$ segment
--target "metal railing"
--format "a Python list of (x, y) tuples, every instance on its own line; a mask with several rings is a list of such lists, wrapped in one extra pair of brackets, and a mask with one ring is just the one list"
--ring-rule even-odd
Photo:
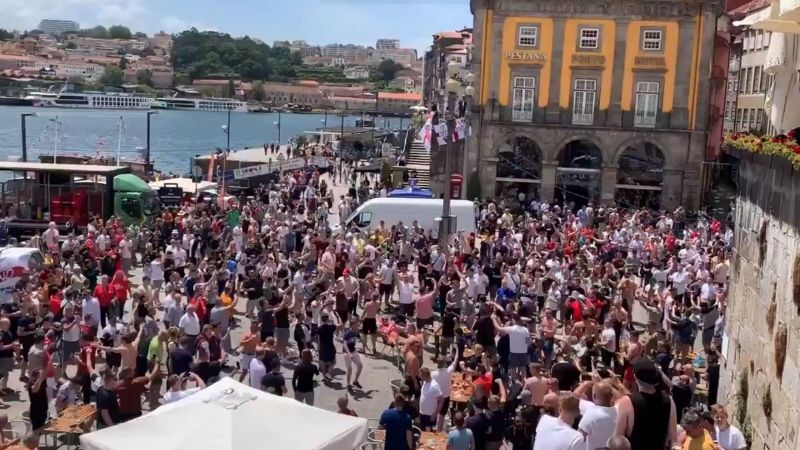
[(656, 119), (655, 115), (636, 115), (634, 118), (634, 126), (639, 127), (654, 128), (656, 124)]
[(572, 118), (572, 124), (577, 125), (593, 125), (594, 121), (594, 117), (593, 113), (586, 114), (578, 113), (573, 113)]

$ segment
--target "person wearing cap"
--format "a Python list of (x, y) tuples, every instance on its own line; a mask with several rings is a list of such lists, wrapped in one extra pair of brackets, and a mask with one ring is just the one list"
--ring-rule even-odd
[(641, 358), (633, 365), (633, 372), (638, 391), (622, 397), (617, 403), (618, 417), (614, 434), (626, 437), (630, 442), (632, 450), (646, 450), (668, 448), (677, 442), (677, 413), (675, 404), (662, 387), (663, 375), (652, 360), (648, 358)]

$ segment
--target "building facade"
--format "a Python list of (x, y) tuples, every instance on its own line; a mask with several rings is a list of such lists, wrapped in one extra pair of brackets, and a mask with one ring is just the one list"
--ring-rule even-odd
[(474, 24), (471, 70), (477, 78), (473, 112), (483, 116), (472, 120), (474, 137), (468, 144), (466, 169), (478, 172), (483, 195), (525, 200), (536, 197), (557, 202), (578, 204), (618, 202), (627, 206), (647, 206), (656, 208), (697, 207), (701, 196), (701, 174), (708, 143), (709, 107), (713, 78), (725, 75), (712, 73), (717, 18), (722, 8), (718, 0), (656, 0), (645, 2), (628, 2), (620, 0), (471, 0)]
[(436, 104), (439, 109), (443, 111), (446, 97), (444, 90), (448, 75), (449, 63), (460, 58), (460, 66), (463, 68), (468, 66), (466, 46), (472, 43), (472, 29), (464, 29), (458, 31), (434, 33), (432, 47), (425, 53), (424, 58), (422, 92), (425, 105)]
[(756, 30), (748, 29), (735, 37), (730, 63), (730, 75), (728, 79), (728, 94), (725, 111), (725, 131), (751, 131), (770, 134), (770, 126), (768, 118), (764, 112), (764, 108), (767, 92), (772, 83), (772, 76), (763, 71), (771, 36), (769, 31)]
[(376, 43), (376, 49), (381, 50), (400, 49), (400, 39), (378, 39)]
[(77, 22), (69, 20), (61, 20), (45, 19), (40, 21), (38, 28), (40, 31), (53, 36), (57, 36), (66, 33), (79, 31), (80, 27)]
[(377, 101), (377, 111), (382, 112), (398, 114), (411, 114), (411, 107), (417, 105), (421, 102), (422, 96), (416, 93), (402, 93), (378, 92)]

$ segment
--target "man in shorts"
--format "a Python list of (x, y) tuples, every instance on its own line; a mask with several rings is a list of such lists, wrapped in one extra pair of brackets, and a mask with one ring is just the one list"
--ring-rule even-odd
[(373, 347), (373, 354), (377, 354), (376, 344), (377, 342), (377, 314), (380, 308), (380, 294), (374, 293), (370, 300), (364, 305), (364, 317), (362, 323), (361, 333), (363, 334), (362, 340), (365, 352), (367, 348), (367, 336), (369, 336)]

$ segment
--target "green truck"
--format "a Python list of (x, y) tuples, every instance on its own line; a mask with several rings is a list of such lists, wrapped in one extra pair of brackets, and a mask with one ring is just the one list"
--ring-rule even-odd
[(31, 235), (46, 228), (51, 221), (61, 228), (83, 228), (96, 216), (106, 219), (113, 215), (125, 226), (141, 226), (151, 224), (160, 212), (160, 204), (157, 193), (143, 180), (130, 172), (129, 167), (80, 164), (57, 164), (18, 162), (0, 162), (0, 175), (6, 175), (0, 183), (0, 202), (5, 234), (17, 237)]

